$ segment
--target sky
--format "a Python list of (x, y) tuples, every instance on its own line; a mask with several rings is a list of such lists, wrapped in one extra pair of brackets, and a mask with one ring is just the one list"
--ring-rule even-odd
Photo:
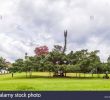
[(47, 45), (51, 51), (53, 47), (52, 46), (57, 44), (63, 46), (64, 42), (64, 30), (68, 30), (67, 52), (70, 52), (72, 49), (75, 53), (76, 50), (87, 49), (90, 51), (96, 50), (100, 50), (99, 57), (100, 55), (101, 61), (107, 62), (106, 61), (110, 53), (110, 12), (110, 0), (0, 0), (0, 56), (1, 56), (12, 62), (17, 59), (20, 58), (24, 58), (25, 51), (26, 53), (27, 51), (28, 55), (33, 56), (35, 47), (43, 45)]

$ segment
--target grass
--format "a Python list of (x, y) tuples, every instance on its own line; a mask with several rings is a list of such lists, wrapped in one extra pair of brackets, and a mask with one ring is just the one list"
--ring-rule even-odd
[[(40, 72), (36, 72), (36, 74), (34, 71), (33, 76), (32, 78), (27, 77), (29, 78), (27, 78), (25, 77), (25, 73), (18, 73), (14, 74), (14, 78), (11, 77), (11, 74), (0, 75), (0, 90), (6, 90), (6, 91), (10, 90), (14, 91), (18, 90), (22, 91), (20, 90), (26, 90), (26, 91), (30, 90), (35, 91), (50, 91), (50, 90), (54, 91), (58, 90), (56, 91), (77, 91), (81, 90), (80, 91), (84, 90), (84, 91), (88, 90), (90, 91), (97, 90), (95, 91), (106, 90), (110, 90), (110, 79), (94, 78), (56, 78), (48, 77), (49, 75), (49, 73)], [(74, 76), (76, 74), (70, 73), (66, 75), (70, 76)], [(85, 76), (88, 77), (92, 75), (88, 74)], [(40, 77), (42, 76), (48, 76), (46, 77)], [(83, 77), (83, 74), (80, 75)], [(96, 77), (96, 75), (93, 76)], [(100, 76), (102, 76), (101, 74)], [(36, 76), (38, 77), (35, 77)]]

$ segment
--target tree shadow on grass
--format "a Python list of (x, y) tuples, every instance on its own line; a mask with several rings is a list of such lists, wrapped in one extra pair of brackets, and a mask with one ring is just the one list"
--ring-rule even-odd
[(5, 77), (4, 75), (0, 80), (1, 81), (5, 80), (9, 80), (22, 79), (35, 79), (39, 78), (44, 79), (85, 79), (83, 80), (90, 79), (104, 79), (101, 77), (81, 77), (83, 76), (79, 77), (77, 77), (73, 76), (75, 77), (71, 76), (65, 76), (67, 77), (63, 76), (64, 77), (58, 76), (50, 76), (36, 75), (32, 75), (30, 78), (29, 74), (27, 77), (24, 75), (17, 76), (15, 73), (13, 78), (10, 73), (7, 78), (7, 76)]
[(44, 79), (104, 79), (102, 77), (96, 78), (98, 77), (72, 77), (68, 76), (64, 77), (61, 77), (57, 76), (59, 77), (47, 76), (43, 76), (35, 75), (30, 76), (32, 77), (28, 76), (29, 77), (23, 76), (19, 76), (21, 77), (16, 76), (12, 78), (11, 77), (7, 79), (35, 79), (39, 78)]

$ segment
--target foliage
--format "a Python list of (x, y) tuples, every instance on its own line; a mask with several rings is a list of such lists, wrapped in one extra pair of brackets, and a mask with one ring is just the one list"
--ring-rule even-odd
[(49, 50), (48, 52), (48, 47), (46, 46), (39, 46), (41, 47), (36, 47), (34, 51), (35, 51), (36, 56), (40, 56), (43, 55), (48, 54)]
[(6, 68), (7, 66), (6, 59), (5, 59), (1, 57), (0, 58), (0, 69)]
[[(76, 52), (71, 51), (71, 52), (67, 54), (62, 52), (62, 47), (56, 44), (51, 52), (48, 51), (48, 47), (46, 46), (41, 46), (36, 48), (35, 51), (36, 56), (27, 56), (26, 59), (17, 59), (12, 65), (14, 66), (10, 68), (12, 72), (30, 72), (35, 71), (50, 72), (54, 72), (57, 76), (58, 72), (58, 71), (62, 71), (66, 76), (66, 73), (70, 72), (77, 73), (93, 73), (91, 74), (97, 73), (97, 74), (101, 73), (105, 73), (106, 71), (110, 72), (110, 63), (108, 59), (107, 61), (109, 62), (105, 63), (100, 61), (100, 57), (98, 55), (99, 51), (98, 50), (92, 51), (91, 52), (86, 49), (86, 50), (74, 51)], [(5, 60), (1, 59), (0, 61), (3, 62)], [(4, 63), (0, 63), (2, 64)]]

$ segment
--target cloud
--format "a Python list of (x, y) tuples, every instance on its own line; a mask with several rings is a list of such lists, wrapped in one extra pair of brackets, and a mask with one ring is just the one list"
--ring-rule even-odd
[(13, 61), (18, 58), (23, 58), (26, 51), (30, 55), (34, 55), (34, 48), (39, 45), (45, 45), (49, 46), (50, 50), (52, 49), (54, 44), (58, 44), (63, 45), (64, 38), (63, 35), (64, 30), (67, 29), (68, 31), (68, 45), (67, 51), (73, 50), (74, 51), (82, 49), (94, 50), (96, 49), (100, 50), (100, 54), (99, 54), (102, 61), (106, 61), (106, 60), (110, 53), (110, 46), (109, 48), (110, 39), (109, 41), (110, 36), (109, 32), (110, 26), (110, 11), (109, 13), (110, 5), (110, 1), (108, 0), (57, 0), (51, 1), (53, 0), (2, 0), (4, 1), (0, 1), (0, 16), (2, 16), (0, 20), (0, 56), (2, 56), (9, 60), (9, 61)]

